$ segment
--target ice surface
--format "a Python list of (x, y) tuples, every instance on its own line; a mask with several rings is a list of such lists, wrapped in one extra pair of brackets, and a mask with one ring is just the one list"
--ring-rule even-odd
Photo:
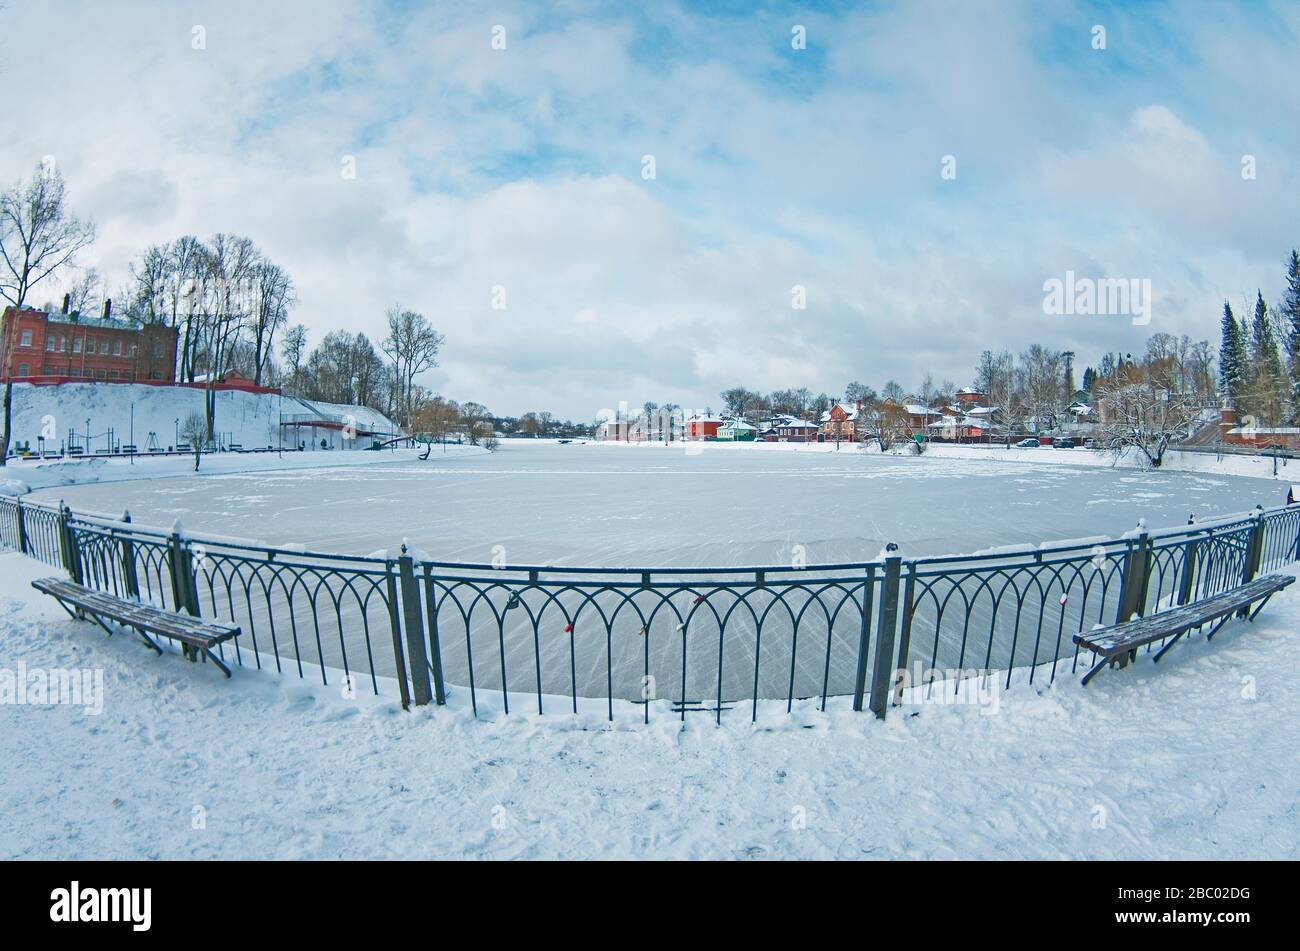
[[(1277, 483), (1225, 476), (1209, 487), (1201, 476), (1176, 472), (1141, 474), (1100, 466), (1038, 465), (987, 458), (978, 460), (824, 452), (636, 450), (596, 445), (509, 442), (493, 455), (439, 458), (438, 448), (426, 463), (401, 455), (396, 462), (345, 468), (243, 473), (66, 487), (36, 492), (33, 497), (111, 513), (129, 507), (138, 526), (164, 526), (181, 517), (188, 530), (304, 544), (310, 550), (355, 554), (408, 547), (439, 560), (485, 563), (652, 567), (780, 565), (870, 561), (891, 541), (905, 558), (1047, 544), (1059, 539), (1121, 535), (1143, 519), (1154, 528), (1182, 526), (1192, 510), (1200, 521), (1279, 502)], [(1160, 485), (1160, 498), (1137, 497), (1152, 484)]]

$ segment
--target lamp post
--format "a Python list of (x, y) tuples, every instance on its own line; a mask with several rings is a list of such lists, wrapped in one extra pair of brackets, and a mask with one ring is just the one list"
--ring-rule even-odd
[(179, 446), (179, 418), (176, 418), (174, 422), (175, 424), (175, 433), (173, 445), (173, 451)]

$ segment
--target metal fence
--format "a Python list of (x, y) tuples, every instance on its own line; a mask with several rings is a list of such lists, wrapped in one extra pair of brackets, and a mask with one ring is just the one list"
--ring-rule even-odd
[(712, 569), (559, 568), (437, 562), (402, 552), (384, 558), (329, 555), (163, 531), (11, 497), (0, 497), (0, 543), (64, 570), (84, 585), (178, 611), (238, 624), (243, 634), (221, 654), (237, 663), (400, 696), (403, 704), (445, 703), (449, 690), (466, 690), (472, 710), (524, 708), (544, 715), (596, 704), (609, 719), (630, 708), (637, 718), (705, 712), (718, 722), (731, 709), (757, 720), (760, 700), (824, 707), (830, 697), (852, 697), (852, 708), (883, 714), (901, 695), (902, 683), (925, 690), (975, 671), (1006, 686), (1077, 669), (1075, 633), (1207, 597), (1300, 558), (1300, 504), (1156, 533), (1139, 530), (1120, 538), (906, 560), (893, 551), (876, 560), (851, 564)]

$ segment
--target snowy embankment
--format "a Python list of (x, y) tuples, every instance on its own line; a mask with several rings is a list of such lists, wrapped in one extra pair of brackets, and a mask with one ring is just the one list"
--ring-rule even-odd
[[(1117, 458), (1111, 453), (1080, 448), (1060, 449), (1041, 447), (1034, 449), (1007, 448), (999, 445), (966, 445), (930, 443), (924, 455), (938, 458), (1035, 464), (1144, 469), (1146, 465), (1136, 452)], [(1272, 457), (1169, 450), (1164, 458), (1161, 469), (1169, 471), (1253, 477), (1300, 483), (1300, 461), (1289, 467), (1286, 459), (1278, 459), (1276, 477)], [(880, 455), (875, 445), (847, 443), (798, 443), (681, 441), (669, 444), (587, 440), (579, 442), (585, 446), (631, 450), (675, 451), (688, 453), (721, 452), (869, 453)], [(905, 443), (890, 450), (890, 454), (915, 457), (911, 444)]]
[[(647, 858), (1296, 858), (1300, 845), (1295, 789), (1300, 788), (1300, 701), (1293, 686), (1300, 671), (1300, 596), (1287, 591), (1251, 625), (1236, 620), (1209, 645), (1193, 636), (1154, 667), (1146, 655), (1130, 670), (1105, 672), (1085, 690), (1063, 669), (1054, 687), (1018, 685), (985, 704), (907, 706), (883, 723), (834, 703), (831, 712), (763, 712), (756, 727), (743, 716), (652, 720), (650, 725), (554, 714), (474, 720), (459, 689), (448, 707), (403, 712), (398, 705), (245, 668), (227, 682), (209, 665), (190, 665), (173, 651), (160, 658), (128, 635), (107, 638), (92, 624), (73, 622), (27, 585), (50, 569), (11, 553), (0, 555), (0, 804), (0, 858), (642, 857)], [(15, 680), (62, 670), (100, 671), (102, 712), (36, 703), (15, 704)]]
[[(32, 460), (11, 460), (0, 472), (0, 494), (20, 495), (32, 490), (69, 485), (193, 476), (193, 456), (166, 456), (150, 458), (94, 458), (44, 461)], [(281, 453), (229, 453), (207, 454), (202, 457), (198, 476), (295, 469), (329, 468), (404, 462), (418, 459), (423, 450), (403, 449), (378, 450), (288, 451)], [(449, 445), (438, 449), (440, 457), (484, 455), (489, 451), (480, 447)]]

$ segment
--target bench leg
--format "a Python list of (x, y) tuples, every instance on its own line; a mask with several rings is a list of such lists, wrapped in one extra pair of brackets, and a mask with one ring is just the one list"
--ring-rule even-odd
[(1108, 655), (1102, 657), (1082, 678), (1081, 685), (1086, 686), (1113, 658)]
[(1216, 624), (1206, 637), (1207, 642), (1213, 639), (1213, 638), (1218, 632), (1234, 615), (1227, 615)]
[(1169, 651), (1187, 631), (1183, 631), (1174, 635), (1156, 654), (1153, 659), (1153, 663), (1158, 663), (1161, 658)]
[(161, 657), (164, 653), (163, 649), (152, 639), (148, 635), (142, 628), (133, 628), (146, 644), (150, 647)]
[(1271, 598), (1273, 594), (1269, 594), (1264, 598), (1249, 616), (1248, 620), (1253, 623), (1255, 618), (1263, 609)]
[(227, 679), (231, 678), (231, 672), (228, 666), (224, 663), (209, 649), (204, 649), (205, 656), (220, 668)]

